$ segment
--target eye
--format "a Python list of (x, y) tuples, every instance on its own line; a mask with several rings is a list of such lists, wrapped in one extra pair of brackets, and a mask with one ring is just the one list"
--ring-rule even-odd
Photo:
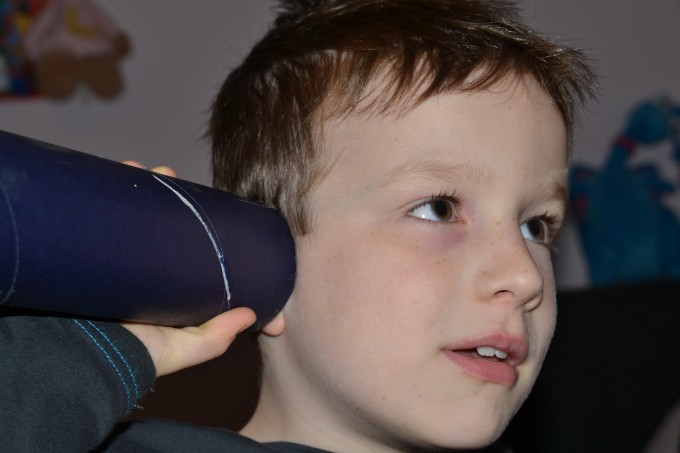
[(456, 208), (457, 200), (451, 196), (433, 196), (427, 201), (410, 210), (408, 215), (412, 217), (438, 223), (448, 223), (456, 220)]
[(533, 218), (521, 224), (520, 229), (523, 237), (527, 240), (541, 244), (547, 245), (551, 243), (552, 237), (551, 231), (552, 229), (550, 221), (540, 218)]

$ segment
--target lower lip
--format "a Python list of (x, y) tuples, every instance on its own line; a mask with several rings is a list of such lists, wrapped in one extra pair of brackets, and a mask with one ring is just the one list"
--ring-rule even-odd
[(443, 352), (467, 374), (482, 380), (509, 386), (513, 385), (517, 382), (518, 374), (516, 368), (504, 362), (500, 362), (487, 360), (449, 350)]

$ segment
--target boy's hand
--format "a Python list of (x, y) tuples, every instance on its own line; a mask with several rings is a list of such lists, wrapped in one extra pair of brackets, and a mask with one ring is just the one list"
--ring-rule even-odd
[(158, 377), (168, 374), (199, 364), (217, 357), (224, 353), (237, 334), (244, 330), (255, 322), (255, 313), (248, 308), (242, 307), (225, 312), (197, 327), (176, 328), (134, 323), (124, 323), (123, 326), (133, 333), (147, 348), (154, 363)]
[[(224, 353), (237, 334), (246, 329), (255, 322), (255, 315), (253, 311), (247, 308), (237, 308), (221, 314), (197, 327), (175, 328), (135, 323), (124, 323), (123, 326), (133, 333), (146, 347), (150, 354), (154, 363), (158, 377), (168, 374), (199, 364), (217, 357)], [(170, 167), (163, 166), (153, 168), (152, 171), (176, 178), (177, 173)], [(137, 161), (126, 161), (123, 163), (140, 168), (145, 167)]]
[[(151, 171), (168, 176), (173, 177), (177, 177), (177, 173), (173, 168), (166, 166), (159, 166), (151, 169)], [(144, 165), (137, 161), (130, 160), (126, 160), (121, 163), (138, 168), (146, 169)]]

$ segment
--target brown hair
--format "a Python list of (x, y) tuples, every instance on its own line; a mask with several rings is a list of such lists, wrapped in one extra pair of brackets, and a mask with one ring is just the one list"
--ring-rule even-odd
[(214, 185), (249, 199), (278, 208), (287, 219), (295, 235), (309, 232), (309, 219), (305, 208), (307, 195), (320, 174), (319, 150), (315, 142), (322, 109), (338, 116), (354, 111), (365, 96), (368, 84), (384, 76), (384, 88), (368, 107), (381, 113), (393, 107), (407, 109), (434, 95), (453, 90), (480, 90), (490, 87), (509, 75), (531, 75), (539, 82), (560, 110), (571, 136), (575, 105), (591, 95), (594, 75), (580, 50), (557, 45), (520, 24), (515, 6), (505, 1), (447, 0), (284, 0), (274, 25), (243, 61), (226, 79), (214, 103), (209, 132), (212, 140)]

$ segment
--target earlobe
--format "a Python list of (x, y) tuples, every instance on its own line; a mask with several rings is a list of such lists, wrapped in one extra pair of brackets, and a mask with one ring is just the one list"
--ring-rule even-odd
[(263, 333), (269, 336), (276, 336), (280, 335), (284, 332), (286, 324), (285, 319), (283, 313), (279, 313), (261, 329)]

